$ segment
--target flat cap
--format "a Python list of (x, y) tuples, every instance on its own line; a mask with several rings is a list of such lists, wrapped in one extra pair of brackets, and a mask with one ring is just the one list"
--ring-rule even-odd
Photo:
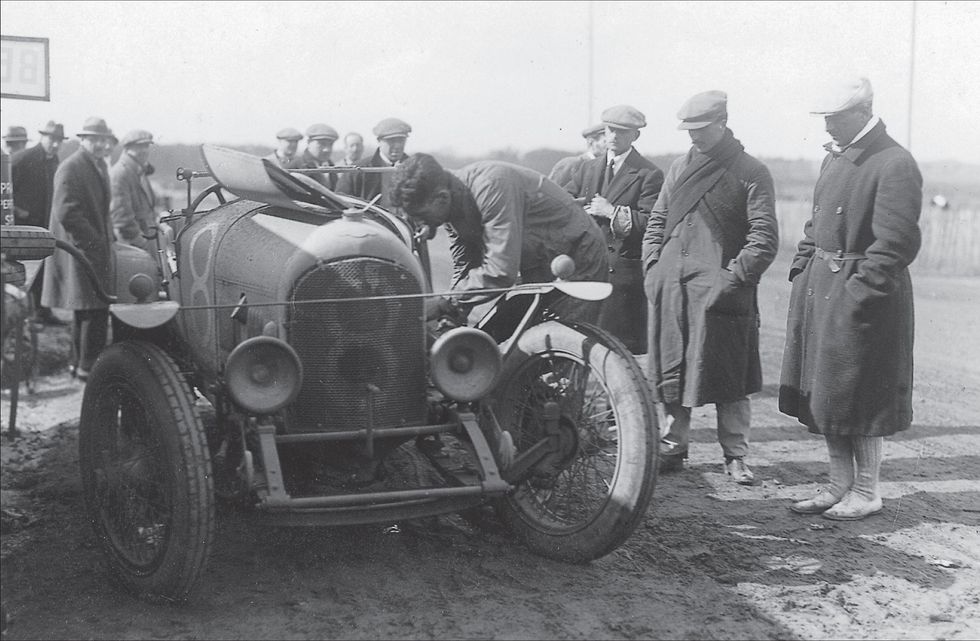
[(824, 89), (816, 102), (816, 108), (810, 112), (814, 115), (829, 115), (845, 111), (864, 103), (870, 102), (873, 98), (873, 91), (869, 80), (863, 77), (840, 80), (832, 83)]
[(114, 141), (118, 139), (107, 125), (105, 119), (98, 117), (89, 117), (83, 125), (82, 131), (76, 135), (79, 137), (94, 136), (102, 136), (112, 138)]
[(411, 126), (407, 123), (397, 118), (387, 118), (382, 120), (373, 128), (372, 132), (379, 140), (390, 137), (407, 137), (412, 130)]
[(339, 138), (339, 134), (334, 128), (322, 123), (318, 123), (309, 126), (306, 131), (306, 137), (308, 140), (321, 139), (337, 140)]
[(721, 118), (727, 118), (727, 93), (717, 90), (711, 90), (694, 95), (685, 102), (676, 115), (682, 122), (678, 124), (678, 129), (686, 130), (702, 128)]
[(2, 139), (11, 142), (26, 141), (28, 140), (26, 128), (19, 126), (9, 126), (6, 134), (2, 136)]
[(582, 134), (583, 138), (590, 138), (594, 136), (604, 132), (605, 128), (605, 125), (601, 123), (588, 127), (582, 130)]
[(644, 114), (632, 106), (626, 105), (617, 105), (604, 110), (601, 115), (602, 125), (623, 129), (640, 129), (647, 125)]
[(285, 128), (278, 131), (276, 135), (277, 139), (282, 139), (292, 141), (298, 141), (303, 138), (303, 134), (296, 129), (292, 128)]
[(43, 128), (39, 130), (40, 134), (63, 140), (66, 138), (63, 124), (51, 120)]
[(154, 144), (152, 133), (145, 130), (138, 129), (127, 132), (121, 139), (120, 144), (124, 147), (133, 145)]

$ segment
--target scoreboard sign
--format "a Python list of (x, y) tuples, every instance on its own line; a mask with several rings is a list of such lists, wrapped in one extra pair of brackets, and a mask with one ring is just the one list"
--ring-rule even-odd
[(49, 39), (45, 38), (23, 37), (0, 35), (0, 97), (33, 100), (50, 101)]

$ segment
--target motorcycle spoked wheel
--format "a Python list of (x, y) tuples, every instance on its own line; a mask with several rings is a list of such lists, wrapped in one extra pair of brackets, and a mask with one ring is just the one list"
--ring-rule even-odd
[(505, 381), (494, 395), (499, 426), (511, 434), (518, 457), (547, 435), (542, 409), (549, 400), (559, 405), (558, 432), (552, 435), (553, 450), (522, 478), (513, 481), (517, 489), (494, 503), (498, 515), (529, 548), (543, 556), (567, 562), (584, 563), (609, 553), (624, 542), (642, 520), (655, 488), (658, 432), (655, 404), (642, 371), (627, 349), (608, 333), (588, 324), (569, 326), (554, 320), (530, 328), (520, 339), (516, 350), (508, 359), (499, 380)]
[(79, 434), (80, 461), (85, 501), (99, 544), (107, 558), (110, 576), (133, 595), (152, 600), (185, 601), (206, 565), (214, 535), (214, 500), (208, 449), (201, 419), (194, 405), (194, 396), (173, 359), (157, 346), (139, 341), (124, 341), (106, 348), (95, 364), (84, 393)]

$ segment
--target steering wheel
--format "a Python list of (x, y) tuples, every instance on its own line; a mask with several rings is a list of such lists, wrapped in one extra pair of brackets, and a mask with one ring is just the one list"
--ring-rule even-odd
[(188, 208), (189, 212), (196, 212), (198, 206), (210, 195), (214, 195), (222, 206), (227, 200), (224, 194), (224, 187), (219, 183), (214, 183), (208, 187), (196, 196)]

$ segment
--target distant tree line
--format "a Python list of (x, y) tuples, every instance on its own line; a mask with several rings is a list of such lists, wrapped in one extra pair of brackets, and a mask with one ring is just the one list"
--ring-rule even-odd
[[(980, 208), (980, 167), (954, 161), (927, 162), (920, 165), (925, 181), (924, 204), (928, 204), (935, 196), (940, 195), (949, 200), (952, 208), (970, 207), (974, 209)], [(801, 159), (763, 158), (762, 159), (772, 173), (779, 199), (792, 202), (809, 201), (819, 170), (820, 161)], [(448, 169), (455, 169), (479, 160), (494, 159), (522, 165), (546, 175), (560, 158), (581, 152), (541, 148), (522, 153), (512, 147), (492, 151), (485, 156), (462, 156), (443, 150), (429, 152)], [(153, 146), (150, 159), (156, 170), (151, 180), (168, 193), (183, 193), (187, 187), (176, 180), (176, 171), (178, 167), (200, 170), (204, 168), (198, 145), (170, 144)], [(258, 156), (266, 156), (274, 150), (271, 146), (252, 145), (229, 145), (227, 147)], [(680, 154), (646, 155), (650, 160), (665, 172)], [(61, 157), (65, 158), (77, 149), (77, 140), (68, 140), (62, 148)], [(336, 161), (342, 157), (342, 151), (338, 149), (333, 153)], [(122, 151), (118, 147), (112, 155), (112, 163)], [(420, 151), (409, 147), (408, 152)]]

